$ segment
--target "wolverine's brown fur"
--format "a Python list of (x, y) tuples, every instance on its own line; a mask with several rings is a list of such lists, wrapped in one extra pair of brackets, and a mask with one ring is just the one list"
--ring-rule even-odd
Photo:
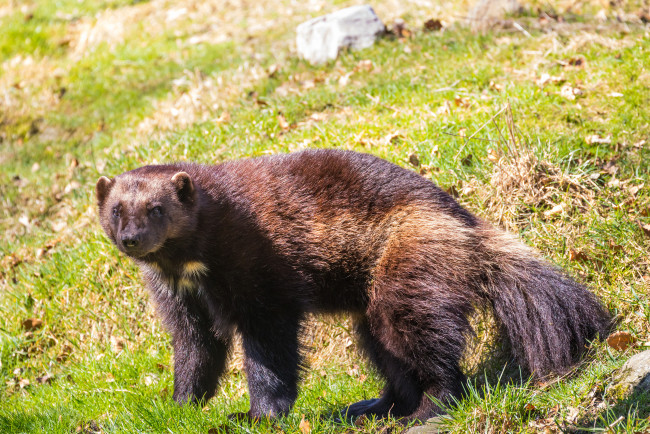
[(358, 402), (347, 409), (348, 415), (374, 414), (423, 419), (441, 410), (429, 398), (445, 401), (461, 395), (464, 376), (458, 365), (471, 329), (467, 318), (476, 308), (491, 307), (521, 366), (537, 377), (562, 372), (576, 362), (589, 340), (609, 329), (610, 317), (592, 294), (516, 240), (473, 216), (435, 185), (416, 174), (369, 155), (328, 150), (228, 162), (217, 166), (178, 164), (143, 167), (111, 179), (103, 177), (96, 184), (101, 222), (111, 240), (142, 267), (148, 287), (172, 336), (175, 353), (175, 399), (179, 402), (212, 397), (223, 369), (234, 331), (242, 335), (251, 401), (250, 416), (272, 416), (288, 412), (296, 398), (301, 360), (300, 331), (306, 312), (348, 312), (354, 314), (361, 346), (387, 382), (381, 399)]

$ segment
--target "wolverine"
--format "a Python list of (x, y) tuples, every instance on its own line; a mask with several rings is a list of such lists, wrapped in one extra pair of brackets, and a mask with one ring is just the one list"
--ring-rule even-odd
[(174, 398), (179, 404), (212, 398), (224, 369), (235, 333), (242, 338), (250, 400), (249, 418), (281, 416), (289, 412), (297, 396), (302, 363), (301, 329), (308, 313), (350, 313), (362, 350), (386, 382), (381, 397), (352, 404), (344, 411), (347, 417), (366, 415), (422, 420), (444, 411), (439, 406), (461, 397), (466, 378), (459, 365), (471, 328), (469, 318), (476, 309), (491, 309), (518, 365), (535, 378), (564, 373), (576, 363), (592, 339), (606, 335), (611, 325), (611, 316), (591, 292), (510, 235), (475, 217), (435, 184), (417, 174), (371, 155), (330, 149), (231, 161), (214, 166), (185, 163), (145, 166), (111, 178), (101, 176), (96, 186), (100, 223), (113, 244), (139, 265), (157, 310), (171, 336), (174, 352)]

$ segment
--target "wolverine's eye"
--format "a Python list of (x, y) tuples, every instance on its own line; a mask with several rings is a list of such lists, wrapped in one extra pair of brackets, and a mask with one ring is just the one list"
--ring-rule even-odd
[(120, 209), (118, 207), (114, 207), (116, 208), (113, 208), (112, 213), (113, 217), (120, 217)]
[(162, 215), (162, 209), (160, 206), (156, 206), (149, 211), (150, 216), (155, 217), (161, 217)]

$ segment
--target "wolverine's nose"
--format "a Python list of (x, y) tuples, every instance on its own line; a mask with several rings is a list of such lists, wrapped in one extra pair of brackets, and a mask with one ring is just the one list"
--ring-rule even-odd
[(121, 239), (122, 243), (125, 248), (130, 249), (138, 246), (139, 242), (139, 236), (135, 235), (134, 236), (124, 235)]

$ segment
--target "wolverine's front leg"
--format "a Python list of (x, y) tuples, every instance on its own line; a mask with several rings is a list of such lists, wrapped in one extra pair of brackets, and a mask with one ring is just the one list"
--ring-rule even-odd
[(188, 402), (196, 402), (201, 399), (208, 400), (214, 395), (220, 377), (224, 371), (231, 344), (230, 334), (223, 333), (218, 337), (211, 328), (213, 322), (205, 310), (203, 302), (196, 295), (186, 294), (181, 296), (174, 294), (157, 294), (156, 301), (164, 322), (171, 335), (174, 352), (174, 400), (180, 404)]
[(299, 368), (301, 359), (298, 335), (300, 324), (300, 314), (292, 315), (284, 311), (283, 315), (268, 313), (256, 316), (257, 323), (242, 330), (243, 344), (245, 355), (245, 368), (247, 376), (250, 398), (250, 410), (248, 414), (249, 418), (272, 417), (284, 415), (289, 412), (297, 396), (297, 385), (299, 378)]
[(210, 399), (215, 394), (219, 378), (224, 370), (228, 353), (230, 346), (230, 342), (211, 336), (207, 331), (196, 329), (180, 331), (173, 336), (174, 360), (174, 391), (173, 398), (177, 403), (193, 402)]

